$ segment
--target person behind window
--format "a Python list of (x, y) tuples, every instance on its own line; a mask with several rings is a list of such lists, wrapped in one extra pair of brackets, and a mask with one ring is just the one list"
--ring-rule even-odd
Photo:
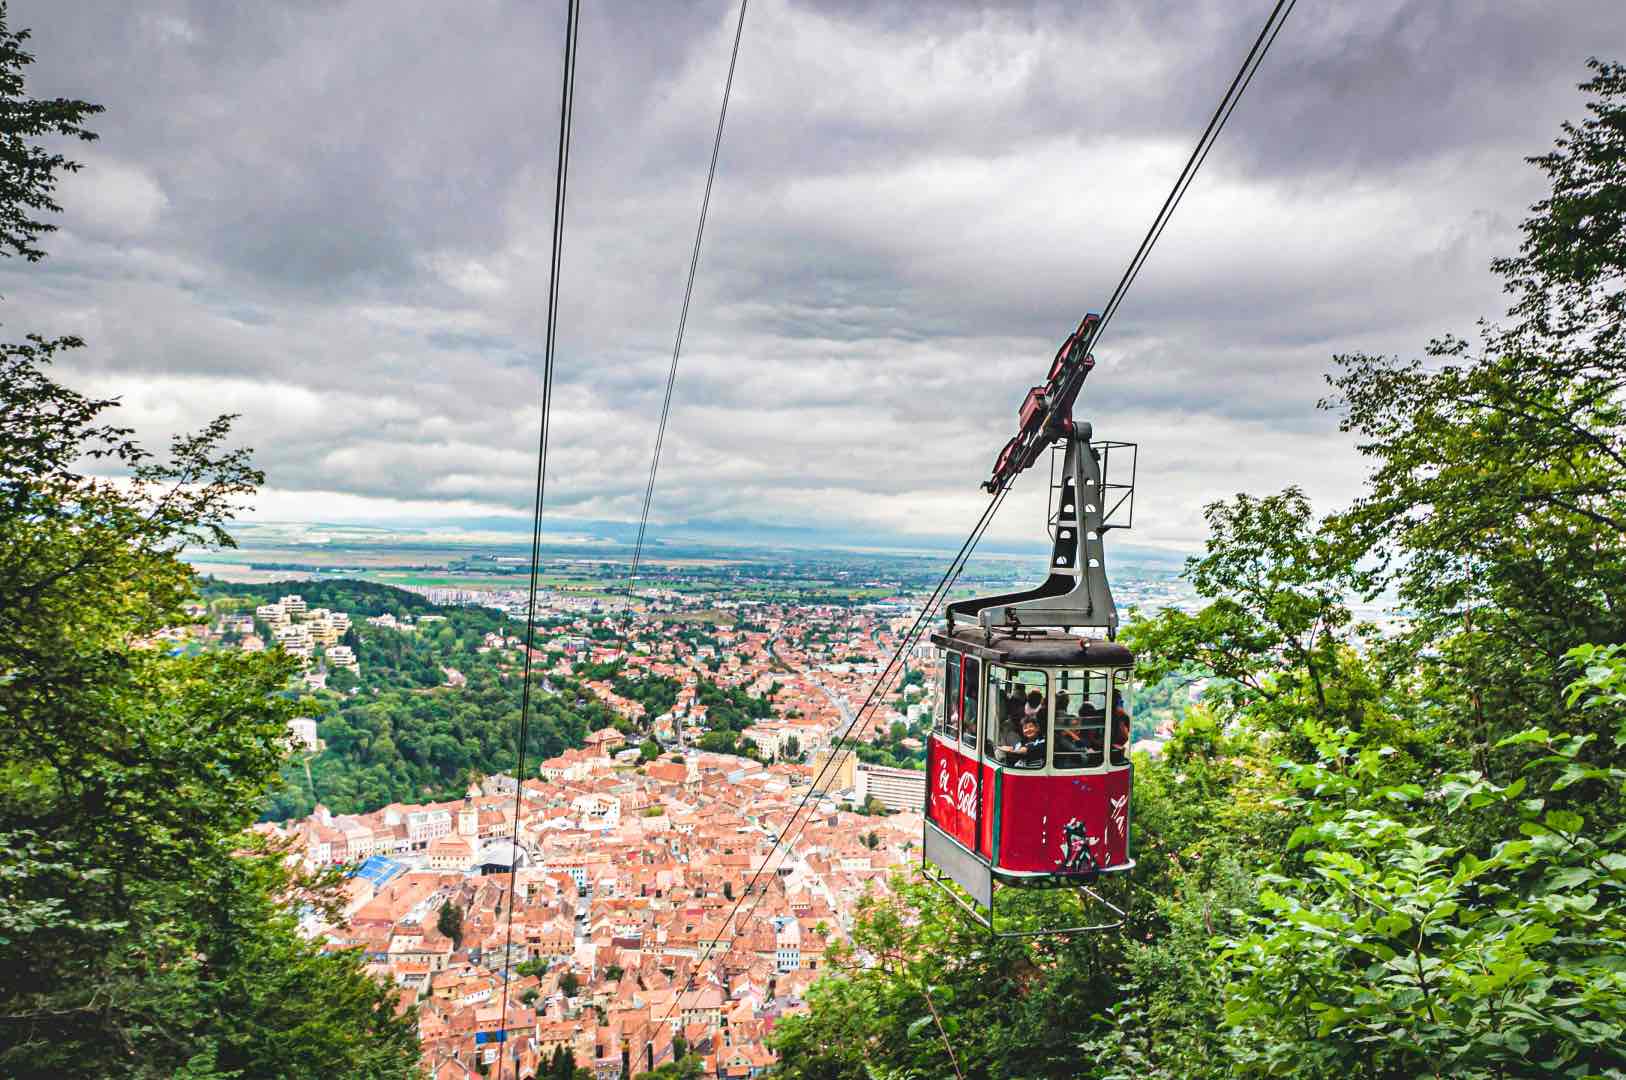
[(1070, 726), (1064, 729), (1058, 717), (1056, 763), (1058, 767), (1075, 768), (1086, 768), (1100, 766), (1104, 755), (1104, 713), (1099, 707), (1086, 700), (1081, 706), (1077, 716)]
[(1004, 705), (1003, 727), (999, 733), (999, 738), (1002, 743), (1013, 743), (1020, 740), (1021, 723), (1025, 707), (1025, 700), (1019, 685), (1013, 685)]
[(1129, 749), (1132, 725), (1128, 711), (1121, 692), (1114, 689), (1112, 703), (1112, 733), (1111, 756), (1112, 764), (1119, 766), (1127, 764), (1129, 760)]
[(1042, 728), (1045, 699), (1043, 693), (1038, 690), (1033, 690), (1028, 693), (1025, 701), (1023, 715), (1024, 726), (1028, 718), (1037, 718)]
[(1078, 768), (1083, 766), (1082, 752), (1083, 733), (1079, 726), (1084, 721), (1071, 713), (1071, 694), (1065, 690), (1057, 690), (1055, 697), (1056, 706), (1055, 711), (1054, 733), (1056, 741), (1054, 763), (1057, 768)]
[[(1013, 745), (1000, 747), (1006, 761), (1014, 767), (1023, 768), (1042, 768), (1046, 763), (1047, 744), (1041, 712), (1043, 697), (1035, 691), (1029, 698), (1021, 722), (1021, 739)], [(1033, 698), (1038, 698), (1039, 706), (1033, 703)]]

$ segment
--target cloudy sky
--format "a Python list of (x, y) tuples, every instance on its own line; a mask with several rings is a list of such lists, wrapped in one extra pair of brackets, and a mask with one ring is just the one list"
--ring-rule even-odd
[[(33, 93), (84, 97), (108, 106), (60, 197), (66, 211), (43, 266), (0, 265), (7, 331), (82, 334), (90, 345), (58, 371), (76, 389), (123, 397), (127, 421), (154, 438), (232, 410), (269, 479), (256, 514), (272, 520), (450, 518), (527, 512), (536, 435), (564, 7), (561, 2), (350, 0), (254, 3), (12, 0), (10, 24), (34, 28)], [(984, 504), (977, 485), (1014, 425), (1015, 406), (1082, 312), (1103, 303), (1270, 6), (1265, 1), (1181, 0), (1016, 4), (758, 0), (751, 4), (656, 500), (658, 521), (749, 521), (896, 534), (963, 535)], [(1332, 355), (1352, 350), (1408, 354), (1505, 306), (1487, 262), (1514, 247), (1517, 222), (1542, 185), (1521, 157), (1547, 149), (1564, 118), (1579, 118), (1586, 57), (1626, 53), (1626, 6), (1614, 0), (1303, 0), (1114, 322), (1078, 411), (1102, 435), (1141, 443), (1136, 540), (1182, 547), (1201, 541), (1206, 500), (1299, 483), (1326, 509), (1356, 492), (1363, 466), (1317, 401)], [(725, 2), (589, 2), (581, 34), (548, 511), (552, 525), (637, 517), (737, 8)], [(1038, 533), (1040, 479), (1030, 474), (991, 535), (1015, 538)]]

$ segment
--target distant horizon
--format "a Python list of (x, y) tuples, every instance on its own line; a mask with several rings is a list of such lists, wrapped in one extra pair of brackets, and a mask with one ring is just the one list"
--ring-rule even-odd
[[(657, 558), (674, 553), (672, 547), (768, 552), (787, 549), (812, 553), (821, 551), (899, 557), (953, 555), (965, 538), (940, 534), (919, 534), (771, 524), (744, 519), (678, 522), (650, 528), (644, 540), (645, 555)], [(491, 515), (461, 518), (384, 518), (350, 521), (325, 519), (247, 519), (234, 522), (229, 530), (241, 545), (246, 538), (238, 532), (296, 530), (307, 533), (342, 532), (378, 534), (378, 539), (414, 537), (460, 547), (528, 547), (532, 524), (529, 517)], [(571, 547), (608, 554), (625, 546), (628, 554), (636, 541), (637, 523), (599, 520), (544, 519), (542, 541), (545, 548)], [(1108, 554), (1127, 561), (1179, 564), (1194, 552), (1189, 548), (1108, 538)], [(1047, 554), (1049, 542), (984, 538), (975, 555), (985, 557), (1022, 557)], [(283, 536), (281, 542), (325, 548), (332, 539)]]

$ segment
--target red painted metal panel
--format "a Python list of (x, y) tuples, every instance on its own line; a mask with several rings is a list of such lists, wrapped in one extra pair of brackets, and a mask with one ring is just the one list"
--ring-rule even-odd
[(1056, 354), (1049, 372), (1048, 379), (1049, 384), (1053, 389), (1058, 377), (1065, 369), (1067, 360), (1075, 340), (1076, 336), (1069, 336), (1061, 345)]
[(1131, 770), (1125, 769), (1102, 774), (1023, 776), (1019, 770), (1008, 770), (1003, 774), (999, 858), (995, 869), (1018, 872), (1049, 873), (1087, 870), (1090, 862), (1081, 855), (1086, 847), (1098, 870), (1124, 866), (1129, 860), (1127, 837)]
[(1031, 387), (1019, 411), (1019, 428), (1026, 433), (1030, 426), (1043, 410), (1045, 405), (1044, 397), (1046, 388), (1041, 386)]
[[(980, 766), (974, 757), (947, 745), (935, 736), (929, 741), (927, 762), (928, 774), (927, 817), (968, 849), (976, 850), (977, 802), (983, 786), (979, 781)], [(989, 827), (985, 822), (983, 852), (985, 853)]]

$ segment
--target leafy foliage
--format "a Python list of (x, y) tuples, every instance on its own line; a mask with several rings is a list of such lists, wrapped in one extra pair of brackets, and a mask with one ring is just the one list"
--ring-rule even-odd
[[(1232, 940), (1223, 960), (1230, 988), (1226, 1011), (1239, 1072), (1268, 1076), (1317, 1076), (1340, 1072), (1405, 1075), (1435, 1071), (1455, 1076), (1554, 1075), (1593, 1076), (1626, 1069), (1626, 906), (1626, 857), (1613, 850), (1609, 826), (1547, 803), (1573, 776), (1605, 781), (1618, 795), (1626, 770), (1576, 767), (1585, 739), (1531, 730), (1512, 739), (1547, 751), (1518, 780), (1502, 786), (1473, 773), (1445, 778), (1434, 788), (1382, 785), (1369, 755), (1354, 756), (1336, 739), (1325, 744), (1320, 762), (1291, 768), (1310, 819), (1292, 838), (1307, 849), (1308, 875), (1269, 874), (1247, 934)], [(1504, 820), (1508, 835), (1479, 853), (1435, 840), (1454, 815), (1490, 813)]]
[(84, 123), (88, 118), (105, 110), (103, 106), (72, 99), (37, 99), (26, 96), (26, 68), (35, 61), (24, 45), (32, 34), (26, 29), (12, 29), (0, 4), (0, 117), (0, 217), (0, 254), (9, 257), (19, 255), (34, 263), (46, 255), (37, 245), (44, 235), (56, 231), (57, 226), (34, 215), (61, 211), (53, 196), (59, 173), (78, 171), (80, 164), (41, 143), (41, 138), (54, 136), (89, 142), (98, 138)]
[[(837, 1080), (919, 1076), (1149, 1078), (1254, 1077), (1626, 1077), (1626, 565), (1626, 356), (1623, 352), (1626, 67), (1594, 60), (1587, 121), (1566, 127), (1554, 153), (1532, 159), (1553, 185), (1525, 225), (1521, 252), (1495, 264), (1515, 299), (1508, 327), (1483, 326), (1477, 351), (1452, 338), (1433, 343), (1426, 362), (1341, 357), (1329, 400), (1374, 466), (1364, 494), (1349, 510), (1320, 518), (1297, 489), (1211, 505), (1208, 549), (1185, 570), (1206, 606), (1133, 621), (1123, 633), (1174, 728), (1159, 759), (1136, 759), (1134, 898), (1121, 934), (1013, 943), (969, 930), (940, 895), (909, 884), (865, 910), (839, 977), (810, 991), (810, 1016), (784, 1020), (777, 1032), (785, 1076)], [(1350, 604), (1391, 591), (1408, 620), (1389, 637), (1357, 624)], [(1019, 930), (1072, 900), (1015, 896), (1010, 928)], [(1195, 705), (1163, 691), (1200, 680), (1206, 688)]]
[(1566, 126), (1554, 152), (1531, 159), (1551, 180), (1551, 194), (1531, 208), (1520, 253), (1494, 264), (1516, 301), (1507, 326), (1484, 324), (1476, 347), (1454, 336), (1430, 344), (1427, 361), (1342, 356), (1329, 400), (1374, 466), (1366, 494), (1337, 523), (1356, 553), (1371, 552), (1413, 617), (1405, 647), (1423, 666), (1446, 713), (1471, 733), (1476, 768), (1493, 773), (1518, 765), (1518, 754), (1495, 754), (1499, 740), (1531, 723), (1552, 727), (1562, 710), (1563, 658), (1576, 645), (1626, 640), (1626, 429), (1626, 343), (1621, 324), (1626, 291), (1619, 226), (1626, 180), (1626, 67), (1594, 60), (1586, 122)]
[[(225, 524), (262, 479), (243, 450), (226, 447), (230, 417), (173, 440), (165, 457), (152, 454), (106, 417), (116, 402), (85, 397), (51, 380), (47, 366), (78, 340), (33, 338), (0, 347), (0, 971), (0, 1073), (13, 1077), (403, 1077), (417, 1068), (412, 1014), (397, 1016), (394, 991), (365, 975), (356, 954), (328, 954), (299, 934), (289, 902), (327, 903), (329, 882), (298, 879), (285, 866), (285, 853), (246, 831), (285, 754), (288, 664), (281, 656), (171, 655), (154, 640), (161, 629), (184, 622), (193, 576), (176, 555), (186, 544), (230, 544)], [(50, 210), (55, 175), (72, 164), (36, 142), (44, 134), (90, 138), (79, 122), (100, 108), (76, 101), (36, 102), (23, 97), (24, 34), (6, 28), (0, 11), (0, 248), (33, 261), (44, 255), (34, 243), (53, 228), (31, 215)]]

